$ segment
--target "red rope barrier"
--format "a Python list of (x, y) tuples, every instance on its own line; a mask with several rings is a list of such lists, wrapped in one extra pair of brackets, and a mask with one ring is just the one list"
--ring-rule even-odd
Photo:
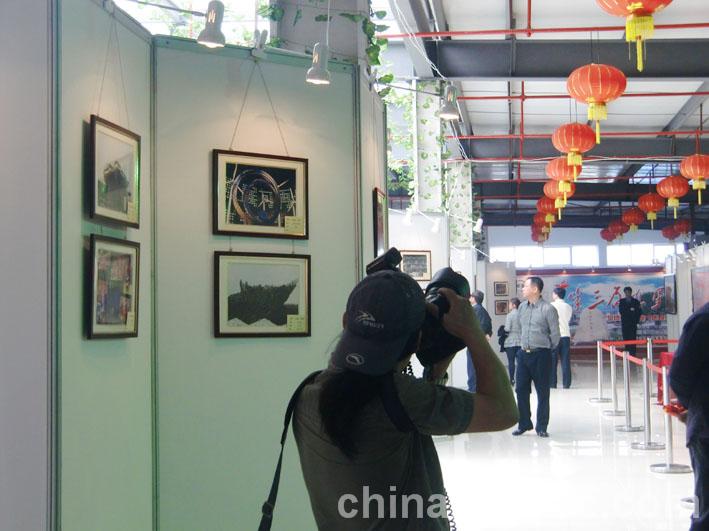
[(630, 355), (628, 355), (628, 360), (633, 363), (637, 365), (642, 366), (642, 362), (643, 360), (634, 356)]
[(662, 371), (661, 368), (653, 364), (648, 363), (647, 365), (650, 370), (660, 376), (662, 375)]
[(664, 344), (666, 345), (671, 344), (678, 344), (678, 340), (674, 339), (653, 339), (653, 344), (659, 344), (657, 345)]

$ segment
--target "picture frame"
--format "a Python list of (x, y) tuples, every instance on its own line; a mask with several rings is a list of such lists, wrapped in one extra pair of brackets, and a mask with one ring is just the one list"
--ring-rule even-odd
[(305, 337), (311, 335), (310, 255), (234, 252), (216, 251), (214, 257), (214, 337)]
[(383, 254), (388, 248), (388, 211), (387, 198), (385, 192), (375, 187), (372, 194), (373, 208), (373, 231), (374, 253), (375, 258)]
[(494, 296), (499, 297), (505, 297), (509, 295), (508, 288), (508, 282), (500, 281), (494, 281), (493, 286)]
[(308, 239), (308, 160), (301, 158), (214, 149), (212, 162), (213, 188), (213, 234), (296, 239)]
[(505, 315), (509, 313), (509, 301), (507, 300), (495, 300), (495, 315)]
[(90, 116), (89, 167), (89, 178), (90, 202), (89, 213), (91, 218), (139, 229), (140, 213), (141, 153), (141, 137), (133, 132), (96, 115)]
[(90, 284), (88, 306), (88, 339), (97, 339), (137, 337), (138, 331), (140, 243), (91, 234), (90, 239), (90, 271), (89, 278)]
[(414, 280), (421, 281), (431, 281), (431, 251), (427, 250), (401, 250), (402, 261), (400, 267), (402, 272), (409, 274)]
[(709, 302), (709, 266), (691, 268), (691, 280), (693, 313), (697, 311), (705, 304)]
[(673, 275), (664, 275), (664, 291), (665, 313), (668, 314), (677, 314), (676, 282), (676, 277), (673, 273)]

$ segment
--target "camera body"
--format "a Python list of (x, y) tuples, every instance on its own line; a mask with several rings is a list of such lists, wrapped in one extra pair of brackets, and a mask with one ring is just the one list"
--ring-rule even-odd
[[(424, 291), (426, 302), (434, 304), (438, 309), (438, 318), (427, 312), (422, 329), (422, 337), (420, 347), (415, 354), (423, 366), (428, 367), (463, 349), (465, 345), (462, 340), (448, 333), (441, 324), (441, 317), (451, 309), (445, 296), (439, 293), (439, 288), (448, 288), (466, 299), (470, 297), (470, 287), (466, 278), (452, 270), (449, 266), (436, 272)], [(401, 255), (396, 248), (392, 247), (367, 265), (366, 270), (367, 275), (384, 270), (398, 270), (402, 259)]]

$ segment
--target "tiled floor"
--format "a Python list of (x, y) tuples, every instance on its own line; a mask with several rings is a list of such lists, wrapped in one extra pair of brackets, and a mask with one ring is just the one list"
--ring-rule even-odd
[[(588, 397), (596, 395), (595, 368), (574, 366), (575, 380), (571, 390), (552, 389), (551, 404), (550, 439), (541, 439), (532, 431), (518, 437), (511, 437), (511, 431), (437, 438), (436, 443), (458, 528), (462, 531), (525, 530), (681, 531), (688, 529), (691, 510), (682, 505), (681, 499), (693, 494), (693, 477), (691, 473), (674, 475), (652, 473), (649, 468), (651, 464), (665, 462), (665, 451), (643, 451), (631, 449), (631, 442), (643, 440), (643, 432), (622, 433), (615, 430), (614, 425), (624, 423), (624, 417), (606, 417), (601, 412), (611, 406), (589, 404)], [(685, 443), (685, 427), (674, 421), (674, 463), (690, 464)], [(652, 406), (653, 441), (664, 442), (664, 428), (661, 407)], [(642, 424), (642, 396), (639, 381), (631, 395), (633, 424)], [(623, 392), (619, 386), (619, 408), (623, 409)], [(532, 392), (532, 411), (537, 406)]]

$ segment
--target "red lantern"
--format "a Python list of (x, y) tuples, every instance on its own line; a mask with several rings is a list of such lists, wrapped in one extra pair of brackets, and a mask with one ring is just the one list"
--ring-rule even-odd
[(563, 153), (567, 153), (566, 161), (567, 167), (572, 167), (574, 181), (580, 172), (583, 159), (582, 154), (593, 148), (596, 140), (594, 131), (588, 125), (577, 123), (570, 123), (561, 126), (555, 130), (552, 136), (552, 143), (557, 150)]
[(678, 235), (673, 225), (667, 225), (661, 231), (663, 236), (669, 240), (673, 240), (678, 237)]
[(548, 222), (544, 213), (539, 212), (534, 215), (532, 228), (533, 232), (537, 227), (543, 233), (547, 234), (551, 232), (551, 227), (556, 221)]
[(638, 202), (639, 209), (646, 213), (647, 219), (651, 222), (651, 226), (654, 230), (654, 222), (657, 218), (657, 212), (663, 209), (665, 205), (662, 197), (655, 193), (650, 193), (640, 196)]
[(596, 121), (596, 144), (600, 143), (600, 120), (605, 120), (607, 116), (606, 104), (620, 97), (626, 89), (627, 81), (625, 75), (618, 69), (613, 66), (593, 63), (578, 68), (571, 73), (567, 81), (567, 89), (572, 98), (582, 103), (588, 103), (588, 119)]
[(653, 13), (661, 10), (672, 2), (672, 0), (596, 0), (598, 4), (604, 11), (617, 16), (626, 17), (626, 42), (636, 42), (637, 66), (638, 71), (642, 72), (644, 67), (643, 63), (644, 41), (652, 37), (654, 32)]
[(616, 238), (616, 235), (611, 232), (608, 228), (605, 228), (600, 231), (600, 234), (603, 239), (609, 243), (613, 242)]
[(702, 190), (706, 189), (706, 180), (709, 175), (709, 155), (695, 154), (684, 159), (680, 166), (680, 171), (685, 178), (693, 181), (692, 189), (698, 192), (698, 204), (702, 205)]
[(677, 219), (677, 209), (679, 206), (679, 198), (685, 196), (689, 191), (689, 185), (686, 179), (678, 175), (674, 175), (662, 179), (657, 185), (657, 193), (663, 197), (668, 199), (668, 206), (674, 210), (674, 218)]
[(679, 219), (674, 225), (674, 230), (676, 234), (684, 236), (688, 235), (692, 229), (692, 225), (690, 220), (684, 219)]
[(620, 219), (617, 219), (610, 222), (607, 229), (617, 237), (621, 237), (629, 231), (630, 227)]
[(581, 172), (581, 165), (568, 165), (566, 157), (560, 157), (552, 160), (546, 165), (546, 173), (548, 177), (560, 183), (560, 189), (564, 194), (564, 201), (565, 203), (572, 186), (571, 181), (575, 180), (577, 175)]
[(556, 220), (556, 213), (557, 211), (554, 200), (547, 197), (543, 197), (538, 200), (536, 205), (538, 211), (545, 214), (545, 220), (549, 223), (554, 223)]
[(624, 212), (621, 219), (626, 224), (630, 226), (630, 231), (634, 232), (638, 230), (638, 226), (645, 221), (645, 215), (642, 210), (636, 207), (632, 207)]
[(547, 241), (548, 237), (546, 234), (539, 232), (533, 232), (532, 235), (532, 240), (540, 244), (545, 243), (543, 242)]

